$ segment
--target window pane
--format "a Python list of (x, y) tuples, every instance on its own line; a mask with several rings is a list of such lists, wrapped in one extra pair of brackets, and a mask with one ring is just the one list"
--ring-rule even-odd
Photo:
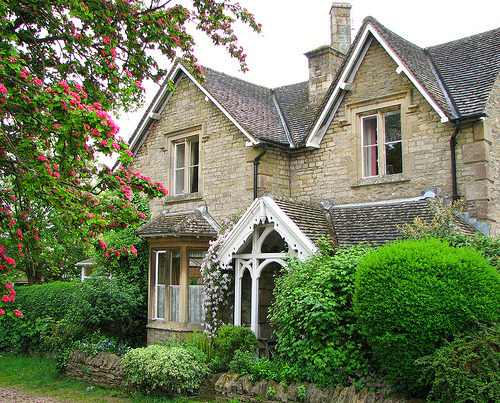
[(375, 146), (363, 147), (363, 177), (378, 176), (378, 148), (375, 144)]
[(185, 164), (185, 143), (179, 143), (175, 145), (175, 168), (184, 168)]
[(166, 280), (167, 266), (166, 253), (162, 252), (157, 253), (157, 258), (156, 262), (157, 266), (156, 271), (156, 289), (155, 312), (155, 318), (161, 319), (165, 318), (165, 286)]
[(165, 284), (166, 274), (166, 253), (158, 253), (158, 257), (157, 278), (157, 284)]
[(175, 251), (171, 251), (171, 258), (170, 279), (170, 284), (173, 285), (179, 285), (180, 283), (180, 251), (178, 250), (173, 250)]
[(196, 167), (191, 167), (190, 170), (189, 174), (190, 176), (190, 182), (189, 187), (190, 193), (193, 193), (198, 192), (198, 166), (194, 166)]
[(385, 114), (385, 143), (396, 141), (401, 141), (401, 125), (400, 112), (390, 113)]
[(175, 171), (175, 175), (174, 179), (175, 183), (175, 195), (184, 194), (184, 168), (181, 169), (176, 169)]
[(401, 141), (397, 142), (386, 144), (386, 174), (393, 174), (402, 173), (402, 152)]
[(190, 164), (191, 166), (198, 165), (199, 163), (199, 141), (197, 140), (194, 140), (190, 141)]
[(363, 118), (363, 146), (373, 145), (377, 145), (377, 116), (372, 116), (374, 117)]
[(201, 323), (202, 305), (201, 307), (202, 299), (202, 281), (200, 269), (202, 260), (206, 253), (206, 251), (189, 250), (189, 255), (189, 318), (189, 322), (194, 323)]
[(170, 317), (170, 321), (178, 322), (179, 318), (179, 286), (177, 285), (170, 285), (169, 288), (169, 297)]

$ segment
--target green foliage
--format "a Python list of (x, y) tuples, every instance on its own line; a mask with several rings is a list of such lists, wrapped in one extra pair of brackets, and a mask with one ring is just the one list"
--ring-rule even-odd
[(354, 305), (361, 333), (365, 335), (376, 358), (393, 386), (401, 392), (416, 395), (426, 394), (426, 386), (420, 382), (421, 369), (413, 364), (416, 359), (432, 353), (454, 334), (473, 328), (476, 322), (492, 323), (498, 320), (500, 312), (500, 276), (478, 252), (468, 248), (454, 248), (439, 240), (431, 239), (409, 240), (388, 244), (374, 251), (361, 260), (356, 273)]
[(202, 352), (194, 348), (170, 346), (152, 345), (147, 347), (130, 350), (123, 358), (123, 363), (128, 382), (134, 387), (145, 392), (161, 392), (173, 395), (176, 394), (191, 394), (198, 391), (208, 371), (208, 369), (205, 363), (206, 358)]
[(238, 350), (234, 354), (233, 358), (229, 364), (229, 371), (233, 373), (245, 375), (251, 372), (251, 366), (256, 363), (258, 359), (255, 354), (255, 352)]
[(77, 333), (86, 334), (97, 331), (108, 337), (113, 337), (126, 344), (133, 346), (141, 345), (144, 337), (144, 329), (146, 318), (143, 314), (142, 308), (144, 295), (139, 292), (137, 286), (123, 283), (120, 279), (96, 278), (91, 278), (79, 284), (77, 290), (73, 295), (71, 306), (66, 315), (66, 319), (74, 324)]
[(500, 327), (498, 323), (490, 327), (483, 326), (480, 330), (470, 335), (457, 337), (453, 342), (449, 343), (435, 351), (432, 355), (417, 360), (417, 364), (424, 366), (424, 372), (427, 382), (431, 383), (432, 388), (428, 398), (436, 402), (447, 402), (464, 403), (473, 401), (479, 403), (483, 403), (500, 401)]
[(236, 351), (243, 351), (254, 352), (258, 345), (257, 339), (253, 333), (249, 328), (230, 325), (227, 325), (219, 328), (216, 335), (213, 339), (214, 351), (214, 356), (211, 364), (212, 370), (224, 371), (229, 369), (229, 365)]
[(127, 345), (135, 346), (144, 344), (145, 331), (144, 296), (139, 293), (137, 286), (127, 284), (119, 279), (93, 278), (84, 282), (76, 281), (69, 283), (57, 282), (34, 286), (20, 287), (16, 296), (16, 301), (25, 314), (19, 322), (8, 318), (0, 322), (0, 349), (14, 349), (18, 352), (29, 352), (40, 350), (53, 352), (68, 347), (74, 341), (89, 337), (95, 332), (99, 332), (106, 338), (112, 337)]
[(362, 337), (357, 332), (355, 328), (356, 319), (352, 307), (352, 298), (354, 290), (354, 276), (358, 260), (368, 252), (368, 247), (362, 246), (334, 251), (325, 243), (321, 248), (319, 253), (304, 262), (292, 259), (289, 263), (289, 270), (276, 280), (275, 296), (276, 300), (272, 308), (271, 318), (278, 337), (277, 350), (280, 358), (291, 363), (289, 376), (298, 380), (316, 383), (326, 386), (346, 381), (348, 375), (369, 370), (368, 362)]
[(21, 287), (17, 288), (16, 300), (16, 304), (24, 313), (24, 317), (18, 321), (8, 318), (0, 322), (0, 349), (13, 349), (17, 352), (32, 352), (38, 349), (51, 350), (53, 346), (46, 342), (45, 338), (53, 327), (56, 321), (63, 319), (71, 305), (72, 295), (78, 284), (66, 282), (56, 282), (47, 284)]
[(205, 333), (194, 330), (193, 332), (188, 333), (182, 343), (183, 346), (193, 347), (203, 352), (207, 359), (207, 364), (212, 358), (214, 353), (213, 348), (212, 341), (209, 336)]
[(87, 355), (91, 356), (95, 356), (102, 352), (108, 352), (114, 354), (118, 356), (123, 356), (130, 348), (118, 342), (116, 339), (101, 335), (101, 334), (97, 332), (80, 340), (75, 341), (72, 345), (72, 348), (81, 351)]
[(79, 283), (73, 282), (53, 282), (51, 283), (17, 288), (16, 303), (23, 312), (26, 319), (30, 320), (43, 317), (50, 317), (55, 320), (63, 319), (67, 312), (71, 304), (73, 294)]

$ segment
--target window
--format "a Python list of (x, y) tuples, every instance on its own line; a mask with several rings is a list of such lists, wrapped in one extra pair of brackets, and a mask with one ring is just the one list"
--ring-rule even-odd
[(174, 142), (174, 168), (173, 181), (174, 195), (180, 195), (198, 192), (199, 176), (199, 137), (194, 137), (192, 138), (186, 138)]
[[(399, 111), (384, 112), (361, 117), (362, 137), (362, 171), (363, 177), (372, 177), (381, 175), (389, 175), (402, 173), (402, 149), (401, 126), (401, 115)], [(379, 133), (383, 134), (381, 137)]]
[[(202, 260), (207, 250), (184, 250), (187, 255), (188, 267), (182, 267), (181, 250), (178, 249), (162, 251), (156, 251), (155, 267), (154, 298), (154, 310), (153, 319), (167, 320), (174, 322), (187, 321), (191, 323), (201, 323), (202, 311), (202, 285), (200, 268)], [(182, 306), (188, 307), (183, 316), (180, 311)], [(187, 304), (183, 304), (184, 300), (187, 296)], [(187, 284), (187, 289), (181, 290), (181, 287), (186, 287)]]

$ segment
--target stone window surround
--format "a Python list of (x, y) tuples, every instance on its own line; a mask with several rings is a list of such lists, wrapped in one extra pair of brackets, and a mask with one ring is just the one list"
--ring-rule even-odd
[[(406, 119), (406, 115), (414, 113), (418, 108), (417, 106), (412, 104), (412, 95), (411, 91), (403, 91), (386, 96), (362, 100), (346, 104), (345, 109), (345, 120), (340, 123), (344, 126), (349, 125), (356, 136), (356, 146), (355, 159), (357, 174), (355, 179), (351, 186), (353, 188), (365, 186), (378, 185), (389, 183), (406, 182), (410, 180), (408, 174), (405, 162), (405, 157), (408, 153), (407, 141), (409, 129)], [(371, 115), (393, 111), (400, 110), (401, 118), (402, 153), (403, 163), (403, 172), (398, 174), (392, 174), (386, 175), (381, 169), (378, 176), (374, 177), (363, 177), (362, 162), (362, 118)], [(379, 148), (384, 149), (384, 140), (383, 136), (378, 136)], [(379, 161), (381, 166), (383, 161)]]
[[(168, 172), (167, 181), (167, 188), (172, 190), (164, 201), (164, 204), (169, 204), (187, 201), (197, 200), (202, 198), (203, 180), (202, 169), (203, 171), (203, 143), (209, 138), (205, 134), (205, 125), (199, 124), (188, 128), (164, 134), (164, 145), (161, 147), (162, 151), (166, 153), (166, 163)], [(198, 177), (198, 191), (193, 193), (187, 193), (175, 195), (173, 190), (174, 188), (174, 175), (175, 169), (174, 165), (175, 161), (175, 145), (183, 140), (195, 139), (198, 138), (199, 150)]]

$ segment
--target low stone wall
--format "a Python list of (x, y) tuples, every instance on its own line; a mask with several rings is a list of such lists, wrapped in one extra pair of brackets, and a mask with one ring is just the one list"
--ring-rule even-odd
[(305, 384), (293, 383), (289, 385), (279, 384), (271, 380), (263, 380), (256, 382), (251, 381), (247, 375), (222, 374), (215, 384), (216, 392), (233, 397), (237, 397), (239, 401), (251, 401), (255, 399), (282, 402), (327, 403), (408, 403), (409, 401), (395, 397), (383, 398), (378, 397), (374, 392), (370, 392), (365, 389), (358, 392), (354, 385), (348, 387), (344, 387), (340, 384), (333, 388), (322, 390), (312, 384)]
[(72, 351), (69, 355), (65, 373), (67, 376), (93, 383), (107, 389), (118, 388), (124, 385), (125, 379), (121, 358), (113, 354), (101, 352), (95, 357), (89, 356), (79, 351)]

